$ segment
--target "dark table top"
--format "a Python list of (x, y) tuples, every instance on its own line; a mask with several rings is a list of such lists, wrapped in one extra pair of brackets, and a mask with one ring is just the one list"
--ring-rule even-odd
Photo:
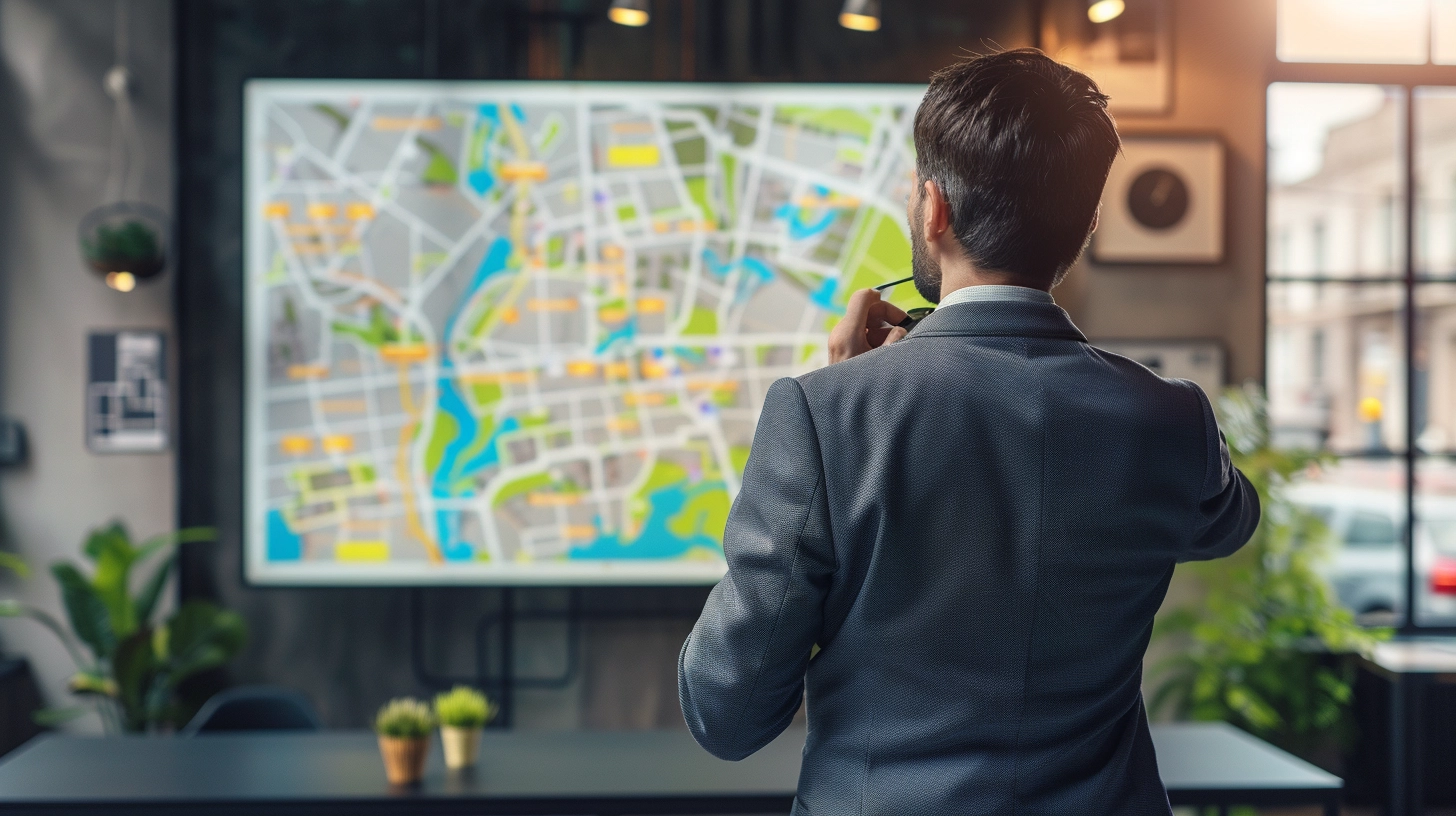
[[(393, 789), (386, 783), (375, 739), (371, 733), (350, 731), (226, 734), (195, 737), (40, 737), (0, 762), (0, 809), (10, 813), (94, 813), (99, 806), (122, 812), (253, 813), (266, 806), (269, 815), (347, 813), (602, 814), (787, 812), (797, 781), (804, 731), (792, 729), (759, 753), (737, 764), (717, 760), (699, 748), (685, 732), (490, 732), (485, 735), (478, 767), (464, 773), (447, 773), (434, 745), (424, 782), (414, 789)], [(1340, 780), (1227, 725), (1217, 724), (1154, 726), (1154, 739), (1164, 780), (1175, 803), (1238, 801), (1252, 803), (1314, 802), (1341, 787)]]

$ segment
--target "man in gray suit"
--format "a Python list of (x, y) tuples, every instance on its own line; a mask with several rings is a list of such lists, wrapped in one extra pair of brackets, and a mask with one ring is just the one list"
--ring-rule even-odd
[(729, 572), (713, 591), (679, 658), (680, 698), (687, 724), (703, 747), (722, 758), (742, 759), (784, 730), (807, 695), (809, 729), (794, 811), (799, 815), (1168, 814), (1140, 691), (1142, 659), (1176, 562), (1228, 556), (1250, 538), (1260, 516), (1256, 494), (1230, 461), (1207, 397), (1193, 383), (1163, 379), (1135, 363), (1091, 347), (1049, 294), (1085, 248), (1119, 139), (1102, 95), (1090, 78), (1026, 49), (962, 62), (934, 76), (915, 119), (918, 179), (908, 205), (915, 286), (940, 307), (905, 335), (902, 312), (871, 291), (856, 292), (829, 345), (835, 365), (771, 386), (724, 542)]

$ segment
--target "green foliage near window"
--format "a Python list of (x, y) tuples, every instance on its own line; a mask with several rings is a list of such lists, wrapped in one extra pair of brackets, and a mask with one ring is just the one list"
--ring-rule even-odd
[[(136, 545), (120, 523), (92, 531), (81, 550), (92, 566), (90, 575), (70, 562), (56, 562), (50, 570), (60, 588), (69, 627), (39, 608), (14, 600), (0, 600), (0, 617), (26, 617), (50, 629), (67, 648), (78, 670), (69, 683), (72, 692), (93, 704), (110, 732), (156, 731), (177, 725), (184, 714), (175, 696), (178, 684), (193, 674), (225, 664), (242, 647), (247, 635), (242, 617), (203, 601), (187, 601), (161, 623), (154, 620), (179, 544), (213, 539), (211, 528), (192, 528), (158, 536)], [(43, 712), (42, 721), (56, 723), (85, 712), (86, 706)], [(154, 561), (150, 574), (133, 587), (133, 568)]]
[(1348, 656), (1369, 651), (1390, 631), (1362, 628), (1338, 601), (1317, 567), (1330, 556), (1331, 534), (1322, 521), (1290, 500), (1286, 491), (1294, 477), (1327, 462), (1322, 454), (1276, 449), (1270, 443), (1267, 404), (1261, 392), (1253, 388), (1230, 390), (1220, 401), (1220, 419), (1233, 461), (1256, 488), (1262, 504), (1262, 520), (1252, 540), (1234, 556), (1217, 561), (1185, 565), (1202, 583), (1207, 593), (1194, 604), (1163, 611), (1154, 631), (1155, 638), (1175, 638), (1187, 648), (1153, 667), (1155, 690), (1149, 705), (1155, 713), (1168, 710), (1188, 719), (1226, 721), (1304, 757), (1328, 756), (1329, 747), (1345, 745), (1353, 735), (1350, 706), (1355, 669)]
[(397, 738), (414, 739), (427, 737), (435, 726), (435, 720), (429, 705), (421, 700), (406, 697), (391, 700), (380, 709), (375, 719), (375, 731), (381, 736)]
[(491, 719), (494, 712), (493, 707), (483, 693), (475, 689), (462, 685), (454, 687), (451, 691), (439, 694), (435, 697), (434, 704), (435, 715), (441, 725), (463, 728), (481, 728)]
[(0, 570), (5, 570), (13, 573), (22, 578), (28, 577), (28, 566), (20, 557), (12, 553), (0, 551)]

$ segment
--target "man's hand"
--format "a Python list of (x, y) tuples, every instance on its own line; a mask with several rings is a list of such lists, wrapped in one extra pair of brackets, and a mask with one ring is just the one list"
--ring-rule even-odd
[(887, 344), (892, 343), (906, 336), (907, 331), (896, 324), (906, 319), (906, 313), (894, 305), (882, 300), (880, 291), (872, 289), (856, 291), (849, 299), (846, 314), (831, 332), (828, 343), (830, 363), (840, 362)]

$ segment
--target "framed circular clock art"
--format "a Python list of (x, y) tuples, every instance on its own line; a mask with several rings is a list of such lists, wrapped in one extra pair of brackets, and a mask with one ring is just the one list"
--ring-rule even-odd
[(1216, 264), (1224, 257), (1225, 179), (1224, 145), (1216, 136), (1154, 137), (1128, 136), (1123, 140), (1123, 152), (1112, 165), (1103, 195), (1100, 225), (1093, 238), (1092, 261), (1099, 263)]

